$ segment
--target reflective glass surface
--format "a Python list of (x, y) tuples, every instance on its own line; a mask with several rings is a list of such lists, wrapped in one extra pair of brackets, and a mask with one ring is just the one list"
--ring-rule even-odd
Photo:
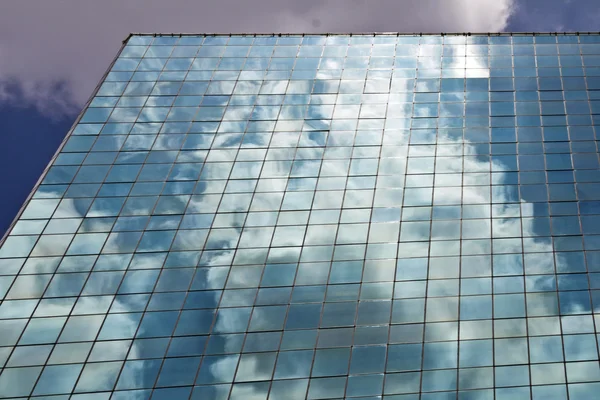
[(0, 247), (0, 398), (37, 398), (46, 400), (205, 399), (226, 400), (366, 399), (415, 400), (590, 400), (600, 393), (598, 338), (600, 301), (600, 167), (596, 130), (600, 123), (600, 35), (381, 35), (134, 36), (130, 37)]

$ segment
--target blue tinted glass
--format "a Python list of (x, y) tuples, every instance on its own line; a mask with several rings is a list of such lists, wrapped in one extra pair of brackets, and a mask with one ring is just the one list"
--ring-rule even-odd
[(600, 381), (593, 311), (600, 303), (600, 185), (596, 138), (600, 107), (600, 39), (594, 34), (404, 35), (131, 35), (0, 247), (0, 393), (0, 397), (151, 399), (303, 399), (378, 398), (403, 399), (593, 399)]

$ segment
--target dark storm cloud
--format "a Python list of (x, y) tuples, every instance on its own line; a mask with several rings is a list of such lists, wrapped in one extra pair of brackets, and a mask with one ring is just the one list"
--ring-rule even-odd
[(600, 3), (596, 0), (528, 0), (526, 1), (520, 1), (515, 9), (515, 12), (506, 29), (512, 31), (525, 31), (530, 32), (534, 31), (539, 32), (544, 31), (557, 32), (568, 31), (599, 31), (598, 21), (600, 18)]

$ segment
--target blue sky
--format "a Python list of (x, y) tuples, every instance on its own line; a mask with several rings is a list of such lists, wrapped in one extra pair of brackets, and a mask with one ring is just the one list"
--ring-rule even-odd
[(418, 2), (401, 2), (393, 0), (256, 0), (249, 2), (226, 0), (215, 2), (191, 0), (132, 0), (125, 3), (118, 0), (98, 2), (75, 0), (40, 2), (36, 0), (21, 0), (3, 6), (0, 22), (0, 151), (0, 235), (6, 230), (52, 156), (125, 37), (130, 32), (355, 32), (388, 31), (414, 32), (469, 31), (475, 32), (502, 31), (600, 31), (600, 4), (594, 0), (422, 0)]

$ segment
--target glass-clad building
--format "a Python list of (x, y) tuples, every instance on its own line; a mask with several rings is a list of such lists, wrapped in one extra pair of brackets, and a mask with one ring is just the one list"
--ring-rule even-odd
[(0, 398), (58, 400), (298, 400), (302, 399), (477, 400), (590, 400), (600, 397), (600, 369), (598, 343), (600, 296), (600, 166), (598, 152), (600, 117), (600, 34), (461, 34), (433, 35), (374, 34), (358, 35), (130, 35), (0, 246)]

